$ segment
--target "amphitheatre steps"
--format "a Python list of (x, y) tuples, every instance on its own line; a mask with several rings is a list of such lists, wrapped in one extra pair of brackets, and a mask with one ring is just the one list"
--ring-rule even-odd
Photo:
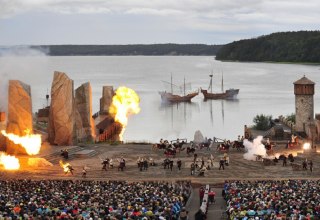
[[(91, 150), (91, 151), (81, 155), (80, 151), (81, 152), (83, 152), (87, 150), (83, 147), (77, 146), (69, 148), (68, 149), (68, 153), (69, 159), (67, 160), (70, 160), (83, 157), (92, 157), (98, 154), (97, 153), (97, 152), (93, 150)], [(62, 159), (61, 152), (59, 151), (60, 152), (56, 152), (42, 157), (44, 158), (53, 164), (58, 164), (61, 159)]]

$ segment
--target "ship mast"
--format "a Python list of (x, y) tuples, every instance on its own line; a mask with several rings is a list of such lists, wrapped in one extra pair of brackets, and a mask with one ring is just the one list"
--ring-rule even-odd
[(185, 95), (185, 76), (184, 78), (184, 97)]
[(224, 92), (224, 88), (223, 79), (223, 71), (222, 73), (222, 78), (221, 87), (221, 91)]
[(211, 88), (211, 94), (212, 92), (212, 80), (213, 74), (211, 74), (209, 75), (211, 79), (210, 78), (210, 83), (209, 88)]
[(172, 72), (171, 74), (171, 94), (173, 94), (173, 90), (172, 77)]

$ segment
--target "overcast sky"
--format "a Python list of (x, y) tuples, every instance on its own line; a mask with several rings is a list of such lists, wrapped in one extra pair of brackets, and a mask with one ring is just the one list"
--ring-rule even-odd
[(241, 39), (249, 38), (280, 31), (320, 30), (320, 0), (181, 0), (44, 0), (0, 0), (0, 45), (27, 45), (50, 44), (131, 44), (140, 43), (144, 44), (155, 43), (191, 43), (222, 44)]

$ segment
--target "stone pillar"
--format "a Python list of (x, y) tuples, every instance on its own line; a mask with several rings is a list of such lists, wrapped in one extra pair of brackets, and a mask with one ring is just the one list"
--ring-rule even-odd
[(94, 141), (95, 139), (95, 130), (94, 121), (92, 117), (92, 93), (91, 86), (89, 82), (87, 82), (76, 89), (75, 94), (75, 106), (77, 113), (76, 121), (77, 135), (77, 139), (83, 142), (84, 141)]
[(48, 134), (48, 139), (50, 144), (61, 145), (73, 145), (75, 142), (75, 120), (74, 97), (74, 86), (73, 82), (65, 73), (56, 71), (55, 70), (51, 90), (51, 102), (49, 115)]
[[(25, 135), (28, 132), (32, 133), (33, 131), (32, 111), (31, 90), (30, 86), (18, 80), (9, 80), (8, 95), (8, 112), (7, 127), (6, 132), (15, 134), (21, 136)], [(15, 154), (20, 153), (27, 154), (23, 147), (16, 145), (12, 142), (8, 140), (7, 143), (7, 152), (11, 154)]]
[[(6, 116), (5, 112), (0, 112), (0, 131), (2, 130), (6, 130)], [(0, 133), (0, 151), (6, 151), (6, 140), (4, 136)]]
[(103, 86), (102, 98), (100, 100), (100, 113), (101, 115), (105, 115), (109, 114), (109, 108), (112, 102), (112, 98), (114, 95), (114, 93), (113, 86)]

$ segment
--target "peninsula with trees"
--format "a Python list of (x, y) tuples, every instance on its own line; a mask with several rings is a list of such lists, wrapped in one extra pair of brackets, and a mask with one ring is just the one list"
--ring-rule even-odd
[(320, 31), (299, 31), (297, 32), (281, 32), (268, 35), (262, 36), (256, 38), (237, 41), (224, 45), (218, 52), (216, 56), (216, 60), (227, 61), (235, 61), (272, 62), (286, 62), (309, 63), (320, 63)]

